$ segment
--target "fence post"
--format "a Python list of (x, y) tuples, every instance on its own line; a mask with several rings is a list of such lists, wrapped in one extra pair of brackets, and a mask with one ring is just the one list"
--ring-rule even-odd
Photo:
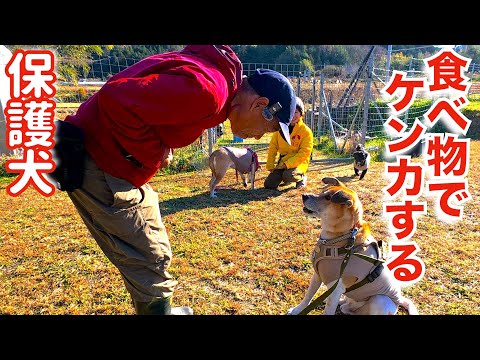
[[(409, 67), (409, 68), (407, 72), (407, 78), (410, 77), (414, 77), (414, 73), (412, 69), (413, 62), (413, 58), (410, 58)], [(404, 117), (405, 122), (408, 126), (408, 124), (409, 108), (409, 106), (403, 115), (404, 115)]]
[(368, 121), (368, 115), (370, 95), (370, 90), (372, 78), (373, 70), (373, 65), (375, 49), (374, 47), (370, 56), (368, 63), (367, 74), (367, 78), (365, 87), (364, 92), (364, 112), (363, 117), (362, 132), (361, 143), (365, 145), (367, 129)]
[(324, 74), (322, 70), (320, 73), (320, 80), (319, 99), (319, 113), (317, 127), (317, 138), (320, 138), (321, 134), (323, 118), (323, 103), (322, 94), (324, 94)]
[(300, 97), (301, 80), (301, 72), (298, 73), (297, 82), (297, 96)]
[(209, 128), (207, 129), (208, 139), (208, 151), (209, 155), (211, 155), (213, 151), (213, 142), (214, 144), (213, 138), (214, 128)]
[(385, 83), (388, 83), (390, 75), (391, 55), (392, 57), (392, 45), (388, 45), (387, 57), (386, 72)]
[[(337, 152), (338, 150), (338, 148), (336, 140), (335, 132), (333, 126), (333, 120), (330, 113), (328, 104), (326, 105), (326, 112), (328, 119), (330, 127), (331, 134), (334, 141), (334, 147)], [(327, 103), (326, 99), (325, 94), (326, 93), (322, 92), (322, 96), (325, 104)]]
[(315, 70), (313, 71), (312, 96), (312, 107), (311, 112), (309, 128), (313, 129), (314, 123), (315, 102), (316, 100), (316, 83)]

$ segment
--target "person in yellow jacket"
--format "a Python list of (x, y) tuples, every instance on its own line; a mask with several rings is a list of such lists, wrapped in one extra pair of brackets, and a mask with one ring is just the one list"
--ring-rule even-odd
[(282, 134), (278, 131), (272, 134), (269, 146), (266, 168), (270, 173), (265, 180), (264, 187), (270, 189), (276, 189), (282, 182), (286, 184), (296, 182), (296, 189), (301, 188), (306, 186), (307, 177), (306, 173), (308, 169), (313, 148), (313, 134), (310, 128), (303, 122), (303, 118), (305, 110), (303, 102), (299, 97), (296, 97), (296, 108), (295, 113), (289, 127), (291, 146), (285, 140)]

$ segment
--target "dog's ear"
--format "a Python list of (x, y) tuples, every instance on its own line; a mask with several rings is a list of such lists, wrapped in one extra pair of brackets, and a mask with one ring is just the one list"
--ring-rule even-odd
[(326, 177), (322, 179), (323, 182), (328, 185), (339, 186), (344, 186), (344, 184), (340, 182), (337, 178), (333, 177)]
[(348, 194), (340, 190), (336, 192), (331, 196), (331, 201), (334, 203), (345, 205), (350, 208), (353, 204), (353, 202)]

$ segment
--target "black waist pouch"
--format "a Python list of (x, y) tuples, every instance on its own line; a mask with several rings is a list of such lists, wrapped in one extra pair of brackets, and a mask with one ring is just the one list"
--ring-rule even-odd
[(82, 186), (84, 175), (84, 165), (86, 157), (86, 151), (84, 145), (84, 135), (82, 129), (67, 122), (59, 120), (55, 120), (56, 129), (55, 134), (55, 145), (51, 152), (56, 165), (56, 169), (48, 175), (53, 181), (57, 183), (57, 189), (64, 191), (72, 191)]

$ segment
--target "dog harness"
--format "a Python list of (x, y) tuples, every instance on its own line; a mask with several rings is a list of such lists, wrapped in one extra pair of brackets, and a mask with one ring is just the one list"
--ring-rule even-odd
[[(398, 307), (401, 294), (400, 287), (396, 284), (392, 274), (388, 271), (383, 271), (383, 261), (380, 250), (376, 241), (373, 236), (369, 236), (366, 242), (354, 247), (355, 236), (358, 230), (354, 228), (351, 234), (347, 234), (338, 238), (330, 240), (319, 239), (312, 253), (311, 259), (313, 268), (324, 284), (327, 284), (339, 279), (343, 276), (352, 276), (358, 279), (356, 283), (346, 289), (345, 293), (348, 293), (348, 297), (356, 301), (365, 301), (371, 296), (381, 294), (388, 296)], [(314, 308), (332, 292), (337, 283), (318, 298), (311, 302), (300, 314), (306, 314)], [(346, 244), (344, 240), (348, 240)]]

